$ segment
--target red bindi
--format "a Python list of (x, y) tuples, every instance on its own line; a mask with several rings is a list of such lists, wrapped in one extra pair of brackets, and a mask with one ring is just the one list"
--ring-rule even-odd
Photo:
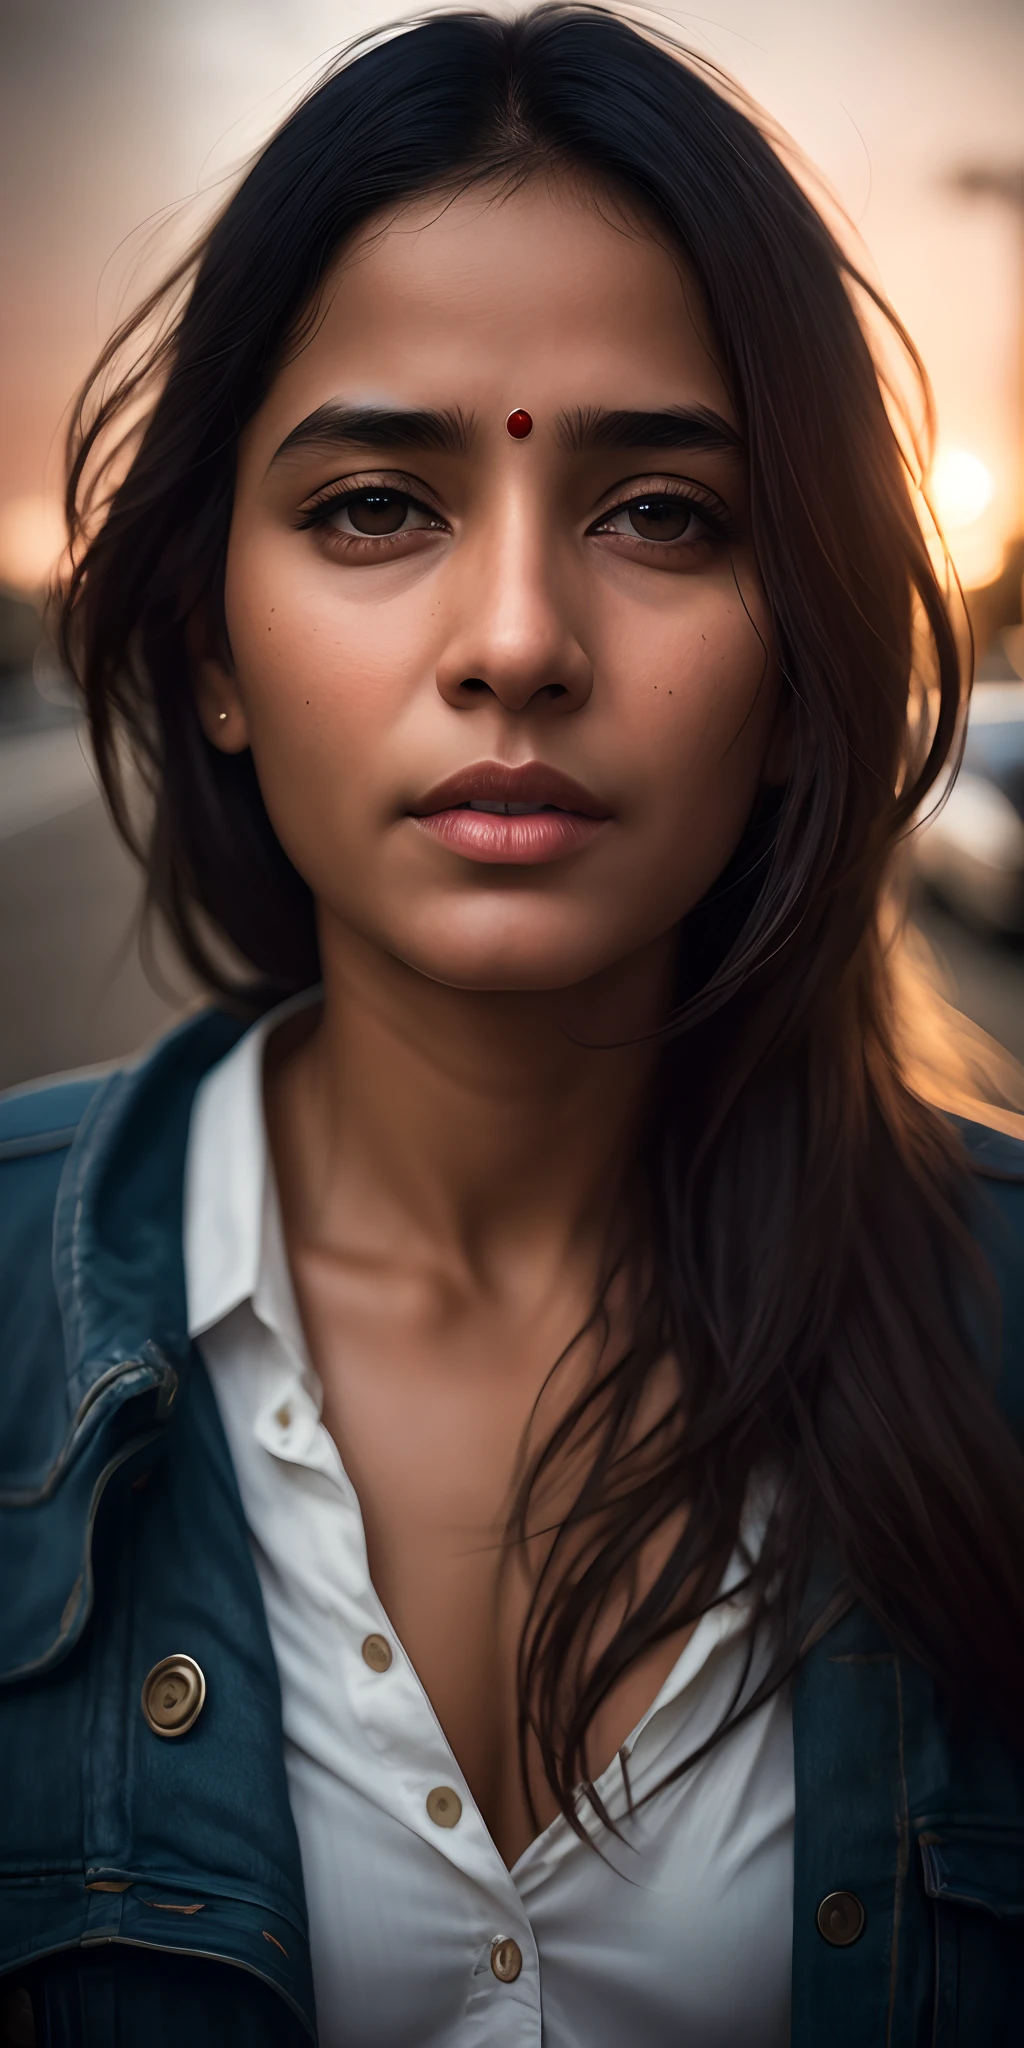
[(509, 435), (516, 439), (525, 439), (532, 431), (534, 422), (529, 412), (523, 409), (515, 409), (508, 416), (506, 422), (506, 429)]

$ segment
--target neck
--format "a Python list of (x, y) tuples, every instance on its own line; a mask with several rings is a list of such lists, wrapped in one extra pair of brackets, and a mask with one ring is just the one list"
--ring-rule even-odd
[(400, 1240), (477, 1276), (507, 1274), (535, 1251), (547, 1267), (588, 1255), (606, 1238), (643, 1117), (659, 1046), (652, 1036), (667, 1010), (672, 955), (670, 939), (569, 990), (520, 993), (463, 991), (433, 982), (344, 929), (323, 934), (324, 1005), (311, 1029), (283, 1030), (268, 1059), (268, 1117), (287, 1230), (306, 1241), (364, 1249), (369, 1257)]

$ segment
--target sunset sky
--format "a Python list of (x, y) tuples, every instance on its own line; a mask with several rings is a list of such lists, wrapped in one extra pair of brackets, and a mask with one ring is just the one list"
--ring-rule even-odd
[[(166, 212), (187, 201), (190, 228), (222, 194), (233, 173), (339, 45), (395, 11), (383, 0), (5, 0), (0, 38), (0, 171), (4, 291), (0, 297), (0, 551), (59, 487), (61, 412), (137, 278), (153, 278), (186, 222)], [(924, 354), (936, 388), (943, 442), (983, 462), (995, 482), (994, 502), (963, 534), (963, 568), (978, 581), (1017, 517), (1017, 365), (1022, 224), (997, 206), (953, 197), (942, 181), (960, 162), (980, 160), (1007, 165), (1024, 161), (1024, 0), (709, 0), (700, 14), (666, 5), (659, 15), (751, 89), (821, 168), (858, 226), (876, 271)]]

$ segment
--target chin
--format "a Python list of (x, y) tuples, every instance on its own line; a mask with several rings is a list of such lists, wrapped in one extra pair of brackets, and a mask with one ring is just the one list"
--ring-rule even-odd
[(608, 966), (614, 956), (582, 942), (584, 935), (578, 931), (500, 932), (492, 930), (438, 934), (418, 934), (415, 940), (393, 948), (409, 967), (442, 985), (471, 992), (540, 993), (577, 986)]

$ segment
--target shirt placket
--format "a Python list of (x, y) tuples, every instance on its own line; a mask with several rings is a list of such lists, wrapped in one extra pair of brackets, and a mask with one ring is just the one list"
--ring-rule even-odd
[(460, 2036), (460, 2047), (537, 2048), (541, 2038), (540, 1969), (536, 1943), (526, 1908), (498, 1852), (425, 1691), (372, 1585), (359, 1500), (335, 1445), (320, 1418), (319, 1404), (307, 1372), (280, 1331), (275, 1333), (292, 1366), (256, 1419), (256, 1435), (273, 1457), (315, 1473), (320, 1483), (306, 1505), (317, 1526), (306, 1553), (331, 1564), (314, 1572), (308, 1589), (316, 1606), (333, 1614), (345, 1702), (363, 1741), (359, 1789), (396, 1823), (412, 1831), (472, 1883), (478, 1902), (478, 1930)]

